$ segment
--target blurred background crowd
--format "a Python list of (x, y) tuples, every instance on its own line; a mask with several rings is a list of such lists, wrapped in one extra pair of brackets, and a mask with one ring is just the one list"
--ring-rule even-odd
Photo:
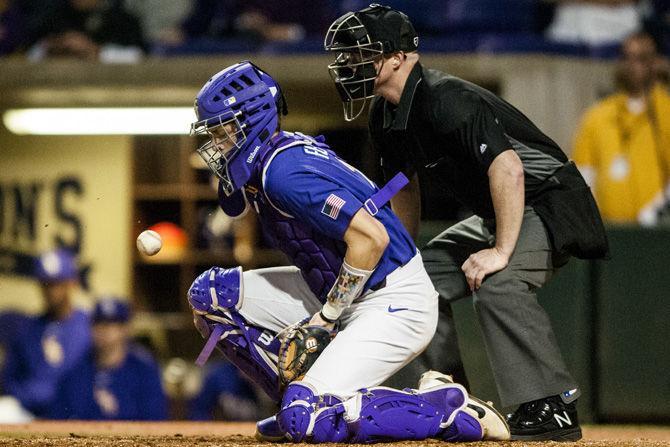
[[(111, 62), (136, 61), (144, 55), (171, 56), (189, 54), (206, 54), (247, 51), (272, 52), (320, 51), (324, 30), (339, 14), (366, 6), (369, 2), (358, 0), (286, 0), (280, 1), (234, 0), (1, 0), (0, 5), (0, 55), (23, 54), (32, 60), (65, 55)], [(663, 0), (393, 0), (385, 3), (404, 11), (410, 16), (422, 39), (422, 51), (474, 52), (536, 51), (572, 55), (611, 57), (616, 54), (617, 45), (630, 33), (644, 29), (651, 33), (665, 51), (670, 43), (670, 6)]]
[(181, 399), (179, 408), (172, 408), (172, 417), (206, 421), (215, 418), (234, 421), (256, 420), (272, 408), (255, 387), (231, 365), (223, 361), (212, 362), (202, 374), (191, 375), (197, 382), (186, 392), (174, 391), (174, 374), (178, 382), (183, 382), (185, 365), (181, 360), (167, 365), (163, 375), (155, 357), (156, 347), (151, 341), (132, 333), (131, 324), (131, 305), (126, 297), (94, 296), (92, 308), (87, 309), (76, 302), (76, 295), (82, 293), (80, 270), (74, 255), (66, 250), (60, 249), (44, 253), (35, 259), (33, 274), (40, 287), (44, 303), (43, 313), (31, 316), (14, 312), (0, 312), (0, 340), (5, 352), (0, 381), (5, 396), (0, 398), (0, 423), (28, 422), (36, 418), (51, 419), (102, 420), (134, 420), (157, 421), (168, 419), (171, 412), (167, 393), (162, 383), (173, 384), (170, 394)]
[[(162, 420), (167, 419), (257, 420), (274, 409), (261, 392), (220, 358), (201, 371), (191, 364), (199, 339), (192, 325), (183, 295), (196, 273), (212, 265), (258, 267), (283, 263), (258, 235), (253, 217), (235, 224), (218, 210), (206, 168), (191, 156), (194, 143), (185, 136), (75, 137), (29, 136), (0, 128), (0, 211), (0, 319), (0, 422), (22, 422), (33, 418)], [(553, 293), (555, 314), (569, 322), (557, 332), (579, 379), (600, 398), (583, 397), (585, 419), (619, 418), (670, 421), (670, 389), (666, 378), (659, 389), (648, 384), (660, 376), (646, 377), (630, 357), (656, 345), (650, 341), (668, 315), (656, 307), (659, 290), (667, 289), (655, 249), (669, 260), (670, 190), (670, 2), (663, 0), (390, 0), (383, 2), (408, 14), (419, 34), (419, 51), (456, 68), (481, 76), (486, 85), (525, 111), (569, 136), (558, 140), (586, 177), (610, 228), (625, 228), (612, 234), (614, 251), (628, 258), (610, 268), (577, 263)], [(175, 75), (187, 98), (171, 96), (165, 102), (188, 106), (205, 77), (240, 59), (256, 58), (287, 71), (272, 74), (287, 85), (290, 127), (324, 135), (336, 150), (374, 177), (374, 161), (360, 157), (367, 140), (364, 118), (355, 127), (334, 126), (331, 118), (320, 115), (327, 96), (339, 115), (339, 105), (328, 79), (323, 57), (323, 36), (330, 23), (342, 13), (368, 6), (365, 0), (0, 0), (0, 93), (3, 109), (41, 101), (48, 106), (65, 104), (75, 90), (79, 103), (126, 105), (169, 94), (169, 74), (156, 74), (155, 61), (175, 61)], [(431, 220), (455, 220), (468, 211), (434, 187), (423, 192), (440, 198), (425, 201), (423, 215), (428, 233)], [(517, 67), (535, 67), (544, 85), (560, 84), (556, 104), (545, 97), (527, 98), (525, 88), (543, 89), (508, 79), (525, 74)], [(150, 226), (161, 234), (166, 245), (156, 259), (142, 258), (130, 248), (138, 231)], [(641, 379), (630, 390), (631, 413), (620, 413), (618, 401), (607, 401), (608, 380), (616, 381), (616, 373)], [(501, 82), (475, 59), (482, 54), (527, 57), (498, 63)], [(602, 296), (629, 293), (629, 287), (611, 285), (624, 278), (618, 267), (634, 278), (636, 305), (623, 296), (608, 302)], [(27, 66), (32, 83), (23, 97), (14, 93)], [(573, 63), (586, 73), (584, 85), (574, 84), (569, 75)], [(601, 83), (588, 71), (599, 63), (612, 78)], [(48, 190), (53, 207), (46, 211), (35, 204), (40, 193)], [(659, 404), (648, 410), (638, 391), (644, 387)], [(562, 64), (555, 78), (540, 71), (550, 61)], [(40, 303), (25, 313), (20, 303), (33, 293)], [(140, 74), (152, 73), (148, 80), (125, 76), (119, 65)], [(619, 318), (628, 323), (646, 308), (642, 325), (613, 323)], [(624, 368), (606, 366), (618, 362), (614, 350), (627, 357)], [(611, 324), (631, 346), (614, 341)], [(85, 90), (100, 77), (101, 90)], [(42, 87), (42, 78), (48, 78), (57, 88)], [(583, 105), (585, 88), (595, 100)], [(486, 361), (473, 356), (472, 365), (485, 366)], [(78, 81), (56, 79), (81, 73)], [(647, 331), (631, 337), (624, 329)], [(563, 109), (569, 99), (575, 103), (570, 112)], [(289, 70), (296, 59), (305, 65)], [(199, 77), (188, 77), (191, 65)], [(635, 307), (614, 308), (614, 302)], [(137, 89), (125, 91), (124, 81)]]

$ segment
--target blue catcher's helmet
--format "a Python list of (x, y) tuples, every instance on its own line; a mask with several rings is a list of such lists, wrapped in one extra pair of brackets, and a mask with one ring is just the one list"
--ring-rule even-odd
[(210, 139), (197, 150), (213, 172), (220, 178), (224, 192), (229, 195), (243, 186), (249, 179), (254, 160), (260, 147), (267, 142), (278, 128), (279, 120), (279, 113), (287, 114), (286, 104), (279, 86), (271, 77), (249, 61), (243, 61), (222, 70), (215, 75), (205, 84), (196, 97), (195, 108), (198, 121), (192, 124), (191, 135), (207, 135)]

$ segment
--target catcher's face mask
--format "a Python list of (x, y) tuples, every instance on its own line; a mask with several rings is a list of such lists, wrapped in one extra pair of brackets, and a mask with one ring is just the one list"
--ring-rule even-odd
[(364, 25), (355, 13), (351, 12), (337, 19), (329, 28), (326, 34), (324, 45), (326, 51), (337, 53), (335, 61), (327, 66), (343, 103), (345, 121), (352, 121), (362, 114), (369, 99), (374, 98), (374, 86), (378, 73), (375, 67), (375, 62), (384, 55), (384, 47), (382, 42), (373, 42)]
[(221, 180), (225, 191), (232, 193), (234, 188), (229, 169), (229, 164), (242, 148), (247, 140), (244, 130), (245, 125), (238, 120), (240, 113), (230, 111), (220, 115), (214, 119), (198, 121), (192, 125), (191, 135), (206, 138), (205, 142), (196, 150), (207, 164), (211, 171), (215, 173)]

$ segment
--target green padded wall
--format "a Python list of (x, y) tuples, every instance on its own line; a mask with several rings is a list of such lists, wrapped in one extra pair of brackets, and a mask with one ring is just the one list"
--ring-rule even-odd
[(597, 340), (599, 363), (598, 403), (600, 416), (603, 421), (614, 420), (670, 420), (670, 230), (628, 229), (620, 228), (610, 230), (611, 260), (598, 263), (596, 304), (598, 336)]

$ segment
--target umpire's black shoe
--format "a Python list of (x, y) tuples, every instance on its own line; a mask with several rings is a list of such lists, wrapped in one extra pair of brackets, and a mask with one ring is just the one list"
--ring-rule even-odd
[(576, 407), (574, 402), (564, 403), (560, 396), (553, 396), (523, 404), (513, 413), (507, 416), (507, 422), (510, 428), (512, 440), (535, 441), (576, 441), (582, 438), (581, 428), (578, 421)]

